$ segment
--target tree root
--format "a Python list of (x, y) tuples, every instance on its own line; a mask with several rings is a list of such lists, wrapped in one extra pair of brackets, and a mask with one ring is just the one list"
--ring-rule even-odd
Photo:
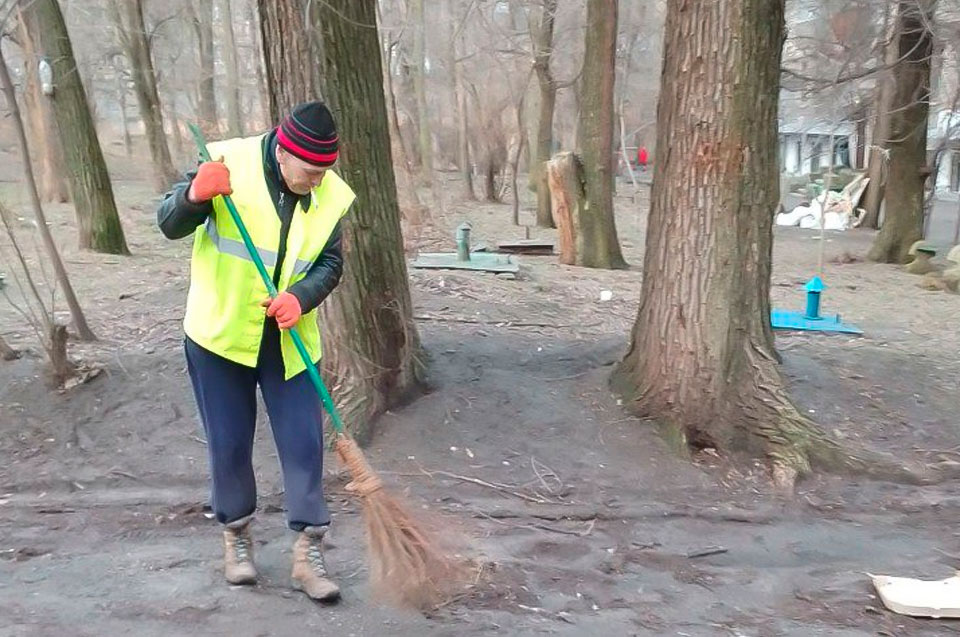
[(816, 470), (868, 477), (872, 479), (912, 485), (928, 485), (946, 481), (960, 476), (960, 467), (950, 464), (933, 465), (905, 462), (889, 454), (844, 443), (827, 434), (819, 425), (804, 417), (791, 405), (787, 410), (780, 409), (779, 417), (757, 428), (754, 433), (763, 438), (767, 456), (771, 462), (774, 480), (778, 487), (786, 492), (792, 492), (795, 480)]

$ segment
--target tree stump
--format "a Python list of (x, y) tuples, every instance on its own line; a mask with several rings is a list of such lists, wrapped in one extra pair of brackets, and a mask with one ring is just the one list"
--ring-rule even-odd
[(15, 360), (20, 357), (20, 353), (9, 345), (1, 335), (0, 337), (0, 360), (9, 361)]
[(69, 358), (67, 351), (67, 345), (68, 335), (66, 326), (53, 324), (50, 328), (48, 347), (49, 370), (52, 377), (53, 383), (56, 387), (63, 387), (64, 383), (75, 373), (76, 368), (74, 364)]
[(585, 194), (583, 186), (583, 166), (573, 152), (564, 152), (556, 155), (547, 163), (547, 174), (553, 219), (558, 229), (559, 257), (560, 264), (576, 265), (578, 258), (579, 217), (585, 205)]

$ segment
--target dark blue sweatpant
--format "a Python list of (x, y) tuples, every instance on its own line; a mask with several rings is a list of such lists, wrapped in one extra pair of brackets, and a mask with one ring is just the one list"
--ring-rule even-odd
[(256, 507), (256, 487), (252, 459), (257, 407), (256, 389), (259, 384), (267, 410), (282, 469), (288, 525), (299, 532), (305, 527), (329, 524), (330, 518), (322, 489), (323, 442), (322, 437), (322, 414), (318, 397), (307, 374), (303, 372), (286, 381), (280, 346), (280, 334), (275, 322), (268, 319), (261, 345), (257, 367), (251, 368), (235, 363), (209, 351), (187, 338), (185, 344), (188, 368), (206, 435), (212, 480), (211, 505), (218, 521), (227, 524), (252, 515)]

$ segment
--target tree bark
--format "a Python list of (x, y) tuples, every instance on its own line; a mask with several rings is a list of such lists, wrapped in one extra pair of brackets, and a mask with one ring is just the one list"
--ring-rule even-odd
[(234, 137), (240, 137), (244, 135), (243, 119), (241, 105), (241, 89), (237, 49), (231, 7), (231, 0), (222, 0), (220, 14), (224, 38), (222, 47), (224, 64), (226, 71), (226, 91), (227, 121), (229, 134)]
[(43, 97), (39, 74), (40, 57), (37, 53), (35, 42), (39, 41), (36, 23), (23, 13), (22, 8), (18, 8), (20, 40), (25, 70), (24, 100), (29, 119), (33, 142), (32, 147), (39, 174), (40, 197), (43, 201), (63, 203), (69, 201), (69, 192), (63, 160), (63, 150), (61, 142), (56, 132), (56, 125), (48, 101)]
[(54, 240), (45, 216), (30, 158), (30, 149), (18, 104), (15, 95), (15, 89), (0, 46), (0, 88), (5, 97), (13, 122), (23, 159), (23, 168), (32, 207), (46, 252), (54, 268), (56, 279), (63, 292), (75, 326), (81, 339), (88, 341), (97, 340), (88, 324), (72, 286), (67, 272)]
[(550, 159), (553, 151), (553, 125), (557, 93), (557, 87), (551, 69), (555, 19), (557, 7), (557, 0), (544, 0), (537, 26), (531, 28), (534, 48), (534, 66), (537, 76), (540, 93), (536, 148), (534, 168), (531, 172), (536, 186), (537, 198), (537, 207), (536, 222), (538, 226), (548, 228), (555, 227), (551, 210), (550, 191), (546, 177), (547, 163)]
[(459, 62), (459, 50), (458, 43), (461, 35), (454, 28), (455, 7), (459, 4), (457, 0), (448, 0), (448, 5), (451, 31), (448, 52), (448, 65), (450, 70), (455, 110), (457, 121), (457, 163), (460, 171), (465, 193), (469, 200), (476, 200), (473, 183), (473, 175), (469, 147), (469, 126), (466, 94)]
[(413, 65), (413, 80), (417, 103), (419, 139), (419, 151), (422, 181), (426, 184), (432, 183), (433, 176), (432, 139), (426, 90), (425, 23), (424, 8), (424, 0), (410, 0), (410, 12), (413, 23), (414, 36)]
[(617, 33), (617, 0), (588, 0), (581, 120), (584, 134), (582, 156), (585, 165), (587, 208), (581, 219), (582, 250), (578, 257), (582, 266), (598, 268), (626, 268), (616, 231), (613, 203), (613, 156), (614, 92)]
[(113, 191), (83, 87), (62, 13), (56, 0), (33, 0), (25, 4), (25, 13), (35, 20), (41, 37), (37, 47), (52, 64), (54, 85), (53, 108), (58, 132), (64, 148), (69, 180), (78, 222), (80, 247), (106, 253), (129, 254), (115, 203)]
[(133, 155), (132, 141), (129, 126), (129, 120), (127, 114), (127, 90), (126, 79), (121, 64), (115, 63), (114, 70), (117, 80), (117, 92), (121, 123), (125, 155), (129, 158)]
[(394, 92), (391, 65), (394, 45), (390, 41), (387, 33), (382, 33), (381, 37), (383, 44), (381, 48), (384, 85), (387, 100), (388, 128), (391, 139), (391, 152), (397, 186), (398, 201), (402, 216), (412, 226), (417, 227), (421, 225), (425, 209), (420, 201), (415, 185), (415, 179), (400, 129), (397, 109), (396, 96)]
[[(308, 36), (308, 27), (304, 20), (304, 3), (300, 0), (257, 0), (266, 73), (266, 83), (270, 107), (270, 116), (274, 123), (279, 123), (290, 109), (300, 103), (320, 99), (319, 61)], [(290, 36), (297, 33), (297, 37)]]
[(216, 100), (214, 51), (213, 36), (213, 0), (197, 0), (189, 6), (192, 12), (198, 44), (200, 72), (199, 91), (199, 114), (204, 132), (209, 135), (215, 136), (219, 135), (219, 120)]
[[(866, 229), (879, 229), (880, 210), (883, 201), (887, 174), (887, 157), (885, 153), (890, 135), (891, 108), (895, 87), (893, 69), (885, 69), (879, 79), (874, 104), (873, 124), (871, 146), (869, 154), (867, 176), (869, 180), (864, 196), (864, 217), (859, 227)], [(883, 62), (887, 66), (894, 66), (899, 58), (898, 39), (897, 35), (899, 31), (894, 20), (889, 28), (885, 29), (884, 37), (888, 40), (884, 48)], [(889, 6), (886, 11), (890, 13)]]
[[(344, 222), (345, 271), (339, 288), (321, 307), (321, 321), (326, 347), (323, 365), (354, 434), (363, 439), (371, 434), (371, 419), (420, 390), (422, 366), (419, 339), (413, 320), (392, 161), (380, 55), (369, 55), (379, 47), (376, 28), (376, 0), (327, 0), (315, 9), (324, 44), (322, 67), (328, 101), (333, 106), (342, 142), (338, 171), (357, 193), (358, 198)], [(312, 96), (305, 86), (289, 85), (296, 80), (295, 75), (280, 76), (278, 84), (271, 84), (271, 101), (279, 113)], [(264, 47), (267, 52), (290, 54), (271, 38), (282, 37), (284, 41), (301, 40), (295, 31), (264, 29)], [(286, 0), (260, 0), (260, 10), (275, 10)], [(297, 60), (274, 60), (279, 66), (294, 67)]]
[(525, 98), (525, 89), (516, 105), (516, 113), (518, 132), (518, 139), (516, 151), (511, 164), (511, 182), (513, 194), (512, 208), (512, 219), (513, 225), (520, 226), (519, 214), (520, 210), (520, 195), (518, 181), (519, 164), (524, 148), (527, 143), (527, 138), (524, 132), (525, 126), (523, 114)]
[(897, 46), (900, 62), (894, 70), (894, 88), (890, 114), (889, 166), (886, 193), (885, 219), (867, 257), (873, 261), (889, 263), (902, 263), (907, 260), (909, 247), (923, 236), (924, 186), (930, 172), (927, 163), (927, 122), (929, 111), (931, 60), (933, 36), (930, 30), (937, 0), (904, 0), (898, 5)]
[(571, 152), (564, 152), (557, 155), (547, 163), (547, 174), (551, 191), (552, 215), (558, 228), (559, 262), (566, 265), (576, 265), (578, 252), (577, 242), (579, 237), (579, 220), (585, 205), (585, 194), (583, 188), (583, 167), (576, 155)]
[(140, 111), (153, 163), (152, 180), (157, 192), (166, 192), (180, 177), (173, 165), (167, 141), (154, 68), (144, 20), (142, 0), (112, 0), (110, 5), (118, 32), (118, 38), (126, 53), (128, 59)]
[(906, 479), (913, 474), (884, 456), (844, 448), (799, 413), (787, 397), (773, 344), (769, 299), (773, 240), (773, 213), (779, 202), (777, 121), (781, 52), (784, 36), (784, 0), (730, 0), (726, 2), (668, 3), (657, 127), (657, 148), (664, 149), (656, 163), (646, 242), (642, 296), (629, 351), (614, 376), (614, 386), (629, 399), (631, 408), (672, 428), (688, 446), (764, 456), (771, 463), (776, 482), (786, 489), (814, 464)]
[(250, 0), (246, 3), (247, 11), (247, 19), (250, 40), (253, 44), (253, 59), (252, 63), (255, 73), (262, 128), (269, 128), (271, 121), (270, 96), (264, 72), (265, 60), (265, 55), (262, 44), (262, 37), (257, 0)]
[(458, 123), (458, 150), (465, 193), (470, 201), (476, 200), (473, 179), (473, 168), (469, 140), (469, 110), (467, 100), (466, 91), (463, 85), (462, 75), (459, 70), (456, 71)]

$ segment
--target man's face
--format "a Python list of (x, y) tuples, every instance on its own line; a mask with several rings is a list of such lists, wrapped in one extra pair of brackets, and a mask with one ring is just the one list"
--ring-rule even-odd
[(276, 156), (281, 174), (288, 188), (293, 192), (299, 195), (305, 195), (321, 184), (326, 172), (326, 168), (318, 167), (305, 162), (289, 153), (281, 147), (277, 145)]

